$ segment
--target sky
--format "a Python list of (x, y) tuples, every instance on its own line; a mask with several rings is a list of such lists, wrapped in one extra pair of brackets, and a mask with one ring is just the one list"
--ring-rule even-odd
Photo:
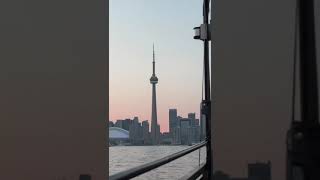
[(200, 25), (202, 21), (202, 1), (191, 0), (187, 2), (180, 0), (161, 0), (156, 1), (144, 0), (109, 0), (109, 7), (110, 11), (109, 20), (109, 63), (110, 67), (109, 76), (109, 120), (114, 121), (118, 119), (132, 118), (135, 116), (139, 116), (139, 121), (151, 119), (151, 85), (149, 80), (152, 74), (152, 43), (155, 47), (156, 73), (159, 80), (157, 87), (157, 101), (158, 121), (162, 133), (169, 130), (168, 124), (169, 118), (168, 112), (170, 108), (177, 108), (178, 115), (185, 117), (191, 112), (195, 112), (198, 119), (200, 109), (203, 60), (203, 46), (201, 41), (193, 39), (193, 28)]

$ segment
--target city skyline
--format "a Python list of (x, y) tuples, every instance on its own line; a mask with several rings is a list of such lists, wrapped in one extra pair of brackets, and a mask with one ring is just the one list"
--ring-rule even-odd
[[(128, 145), (156, 145), (160, 144), (185, 145), (191, 145), (194, 143), (200, 142), (201, 138), (205, 133), (202, 129), (203, 124), (200, 124), (200, 120), (196, 118), (196, 113), (188, 113), (188, 117), (182, 117), (177, 115), (177, 109), (169, 109), (168, 113), (170, 118), (169, 119), (170, 125), (169, 132), (159, 132), (159, 125), (157, 124), (156, 131), (149, 126), (153, 124), (152, 120), (151, 123), (147, 120), (140, 119), (136, 116), (132, 118), (120, 119), (113, 121), (109, 121), (109, 140), (112, 142), (111, 145), (127, 144)], [(157, 135), (151, 135), (153, 130), (155, 134)]]
[[(168, 109), (168, 113), (167, 111), (168, 117), (167, 119), (168, 123), (167, 121), (168, 126), (167, 128), (163, 128), (163, 129), (167, 129), (162, 131), (161, 130), (161, 124), (160, 126), (160, 130), (161, 133), (170, 132), (169, 129), (169, 116), (170, 110), (177, 110), (178, 114), (177, 112), (177, 117), (185, 117), (189, 118), (188, 116), (191, 114), (195, 114), (195, 119), (199, 119), (200, 121), (200, 115), (193, 111), (191, 112), (187, 112), (187, 114), (183, 115), (179, 114), (179, 113), (178, 109), (173, 107), (173, 108)], [(123, 120), (130, 119), (138, 118), (139, 122), (147, 121), (150, 125), (151, 125), (151, 120), (150, 118), (148, 119), (144, 119), (139, 116), (135, 115), (130, 115), (132, 116), (128, 116), (116, 119), (110, 119), (106, 121), (106, 122), (110, 121), (114, 123), (115, 123), (119, 120)], [(151, 131), (151, 126), (150, 127), (149, 131)]]
[[(160, 132), (169, 131), (169, 125), (167, 111), (171, 108), (178, 108), (181, 116), (186, 116), (190, 112), (196, 112), (198, 115), (200, 110), (199, 105), (201, 101), (202, 63), (202, 48), (201, 44), (193, 39), (193, 27), (197, 25), (202, 19), (202, 4), (196, 1), (188, 3), (173, 2), (168, 0), (151, 2), (144, 0), (131, 1), (127, 0), (123, 1), (119, 1), (111, 0), (110, 5), (110, 50), (109, 109), (109, 119), (112, 120), (135, 116), (151, 121), (151, 114), (152, 92), (149, 80), (152, 69), (150, 68), (152, 64), (152, 44), (155, 43), (157, 60), (157, 75), (161, 78), (161, 82), (157, 88), (157, 120), (161, 127)], [(130, 23), (128, 23), (128, 17), (130, 17)]]

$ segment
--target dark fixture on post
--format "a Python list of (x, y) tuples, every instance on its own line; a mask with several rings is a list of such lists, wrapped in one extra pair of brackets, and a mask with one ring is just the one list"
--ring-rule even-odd
[(197, 27), (194, 28), (195, 33), (194, 38), (194, 39), (205, 40), (211, 41), (210, 24), (201, 24), (201, 26)]

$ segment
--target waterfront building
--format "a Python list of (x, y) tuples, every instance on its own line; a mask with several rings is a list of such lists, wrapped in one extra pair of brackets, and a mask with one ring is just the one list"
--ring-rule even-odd
[(127, 119), (123, 120), (117, 120), (114, 126), (117, 127), (124, 129), (128, 131), (129, 131), (129, 128), (132, 120), (130, 119)]
[(174, 128), (173, 135), (173, 144), (181, 144), (181, 135), (180, 126), (178, 126)]
[(191, 144), (192, 140), (191, 126), (190, 125), (191, 123), (189, 118), (181, 118), (180, 121), (180, 128), (181, 128), (180, 130), (181, 144), (187, 145)]
[(146, 121), (142, 121), (142, 134), (143, 144), (144, 144), (146, 145), (151, 143), (149, 128), (149, 124), (148, 120), (144, 120)]
[(176, 117), (174, 127), (172, 127), (172, 134), (171, 132), (172, 138), (172, 144), (181, 144), (181, 132), (180, 123), (180, 119), (183, 117), (177, 116)]
[(161, 133), (160, 130), (160, 126), (161, 125), (157, 124), (156, 131), (155, 144), (159, 144), (160, 142)]
[(110, 121), (109, 122), (109, 127), (113, 127), (114, 126), (114, 122)]
[(137, 122), (138, 124), (139, 120), (137, 116), (135, 116), (132, 121), (135, 122)]
[(191, 138), (191, 142), (194, 143), (198, 143), (200, 140), (200, 133), (199, 135), (200, 131), (200, 126), (196, 126), (198, 125), (194, 126), (191, 126), (190, 128)]
[(201, 141), (200, 136), (200, 126), (199, 121), (200, 123), (199, 119), (195, 119), (195, 132), (194, 141), (196, 142), (200, 142)]
[(200, 134), (199, 119), (196, 119), (196, 113), (188, 113), (188, 118), (190, 121), (190, 125), (191, 141), (192, 143), (196, 143), (200, 141)]
[(199, 119), (195, 119), (195, 124), (196, 126), (200, 126)]
[(171, 132), (165, 132), (161, 134), (161, 139), (160, 137), (161, 141), (161, 144), (171, 144), (172, 142), (172, 137), (170, 133)]
[(188, 113), (188, 119), (190, 119), (190, 126), (195, 126), (196, 123), (195, 120), (196, 122), (195, 113)]
[(132, 120), (130, 119), (126, 119), (122, 121), (122, 128), (128, 131), (129, 131), (130, 125), (132, 122)]
[(175, 129), (178, 125), (177, 114), (177, 109), (169, 109), (169, 132), (172, 137), (173, 137), (174, 127)]
[(114, 123), (114, 127), (117, 127), (122, 128), (122, 124), (123, 120), (117, 120), (115, 124)]
[(200, 126), (198, 126), (200, 125), (196, 126), (196, 142), (200, 142), (201, 141), (200, 136)]
[(142, 135), (143, 134), (142, 129), (141, 123), (139, 123), (139, 121), (137, 117), (134, 117), (134, 118), (131, 122), (129, 126), (129, 130), (130, 138), (131, 143), (135, 145), (139, 145), (143, 144), (143, 140)]

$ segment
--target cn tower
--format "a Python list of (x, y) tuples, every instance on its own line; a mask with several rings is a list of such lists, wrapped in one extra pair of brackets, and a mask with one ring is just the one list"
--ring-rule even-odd
[(154, 44), (153, 46), (153, 73), (151, 79), (150, 77), (150, 82), (152, 85), (152, 108), (151, 125), (151, 136), (152, 144), (154, 144), (154, 145), (159, 143), (159, 135), (158, 131), (160, 131), (158, 127), (157, 120), (157, 114), (156, 97), (156, 84), (158, 83), (158, 79), (155, 74), (155, 61)]

